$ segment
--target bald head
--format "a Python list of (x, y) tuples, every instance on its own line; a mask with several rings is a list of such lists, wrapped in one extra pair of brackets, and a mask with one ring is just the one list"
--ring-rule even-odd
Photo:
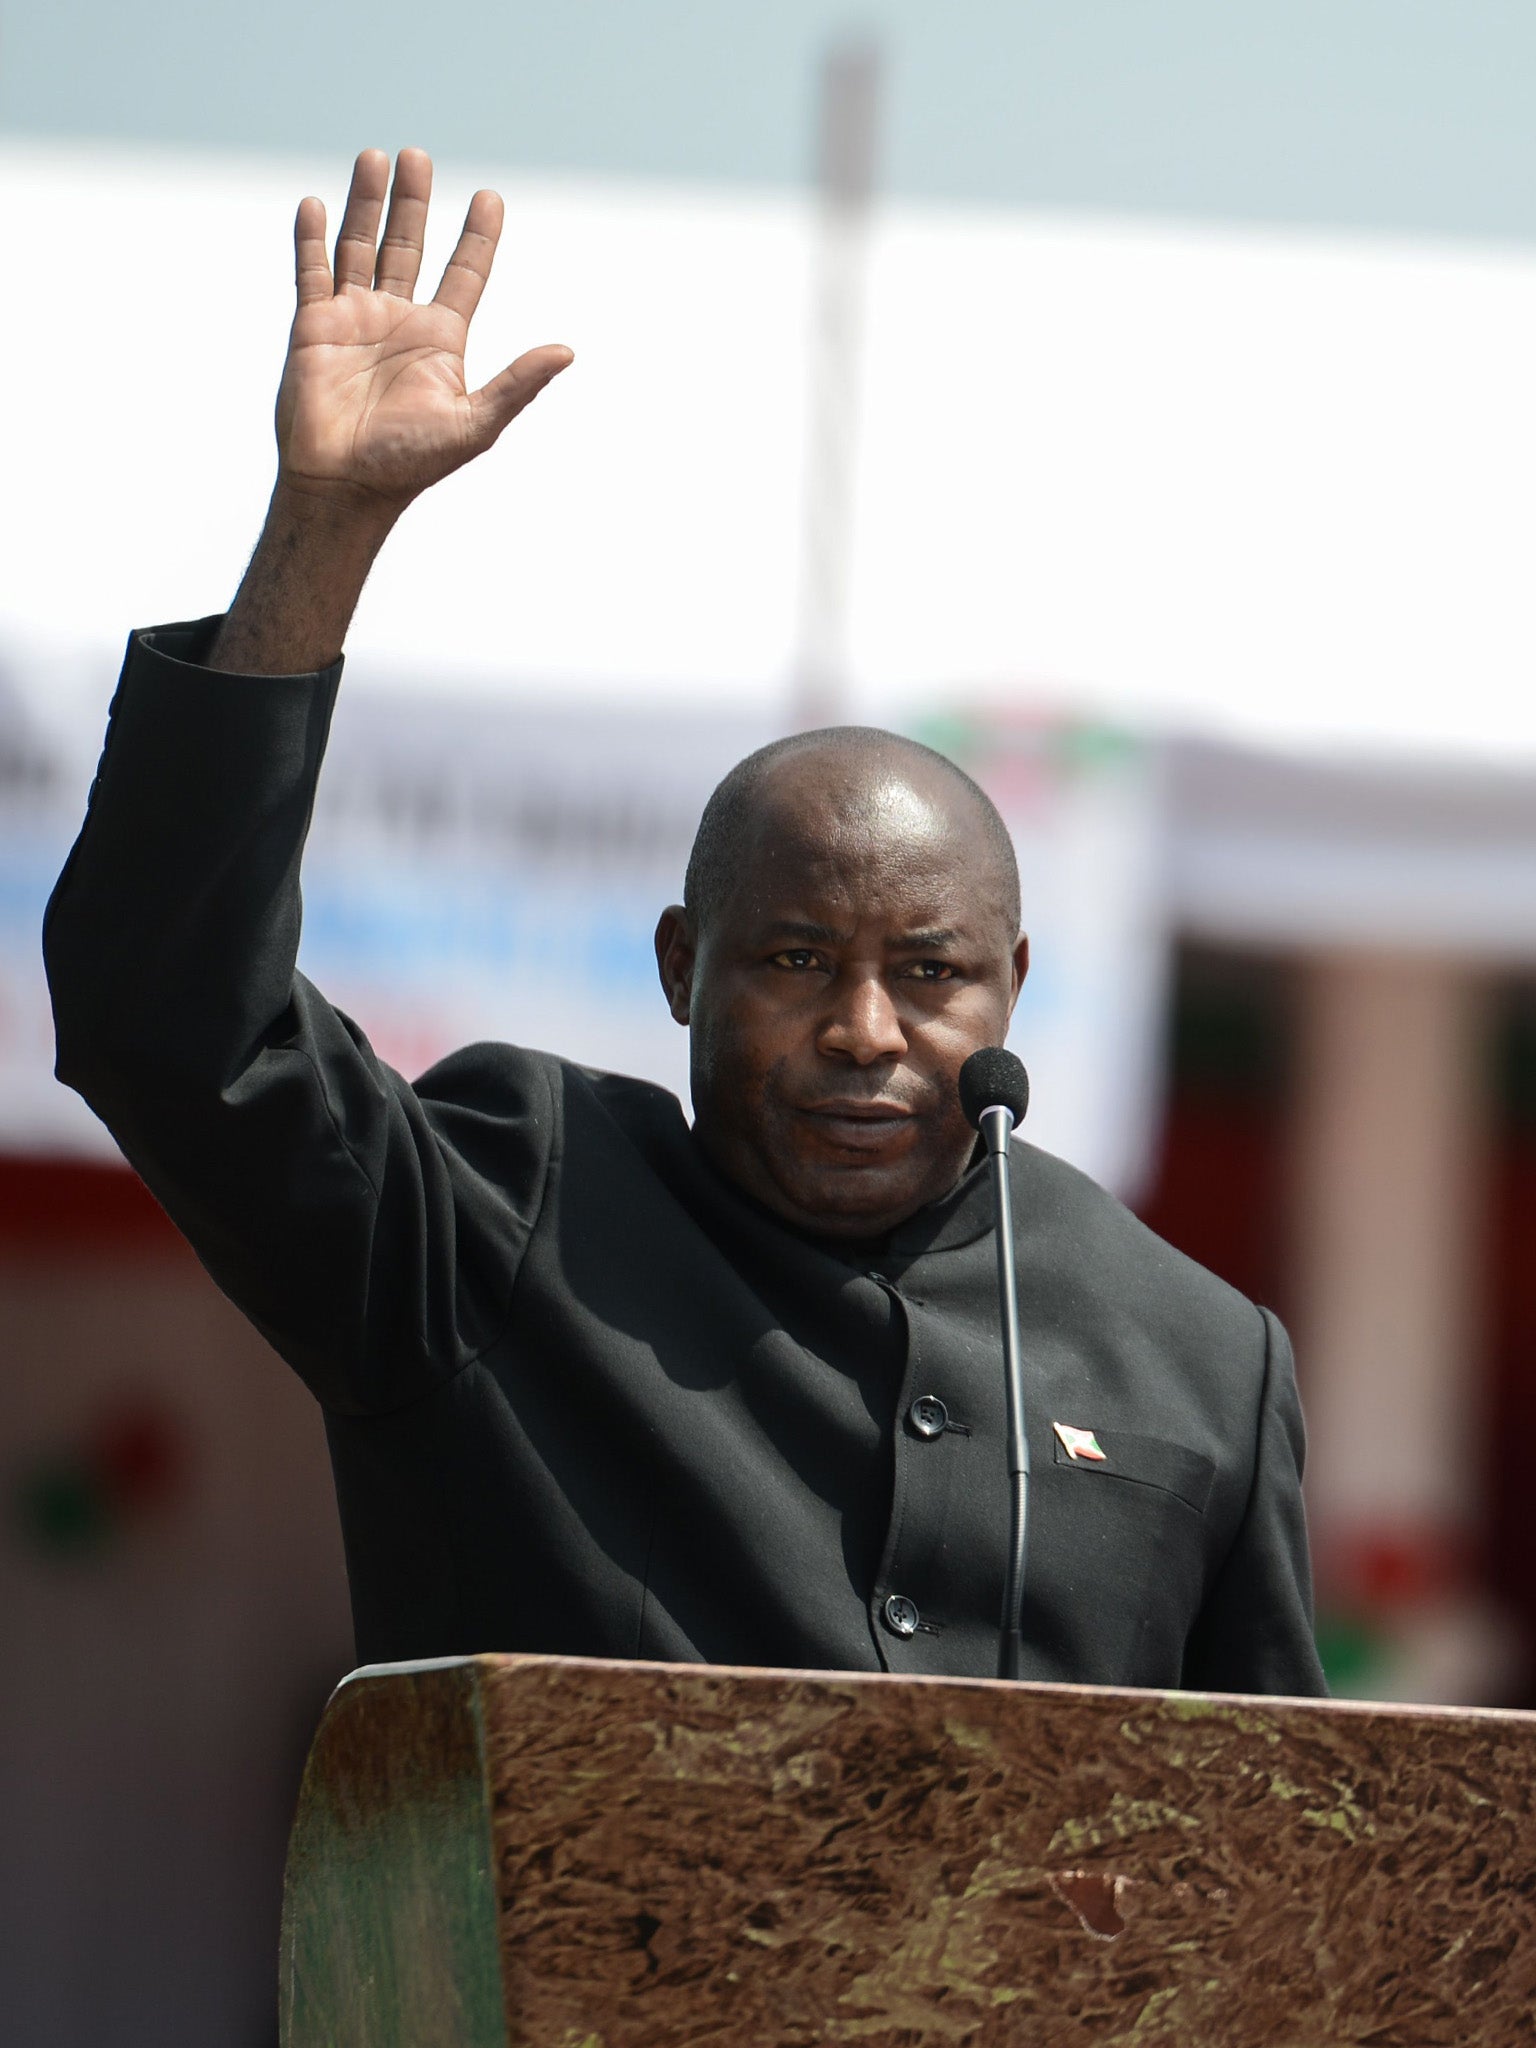
[(811, 807), (831, 860), (840, 844), (874, 838), (932, 856), (946, 846), (1012, 937), (1020, 926), (1020, 890), (1013, 844), (1003, 820), (983, 790), (947, 757), (911, 739), (876, 728), (832, 727), (778, 739), (743, 759), (720, 783), (704, 808), (686, 871), (684, 904), (697, 930), (705, 927), (753, 866), (770, 857), (782, 836), (802, 833)]

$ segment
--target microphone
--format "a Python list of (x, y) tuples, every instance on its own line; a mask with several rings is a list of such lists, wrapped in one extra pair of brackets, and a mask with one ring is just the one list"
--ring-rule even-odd
[(1009, 1112), (1009, 1121), (1003, 1132), (1004, 1143), (1012, 1128), (1022, 1123), (1027, 1111), (1029, 1099), (1029, 1082), (1026, 1069), (1016, 1055), (1002, 1047), (986, 1047), (970, 1055), (963, 1064), (958, 1077), (958, 1088), (962, 1109), (972, 1126), (987, 1131), (983, 1119), (989, 1110), (1000, 1109)]
[(998, 1278), (1007, 1403), (1007, 1452), (1010, 1483), (1010, 1539), (1002, 1618), (998, 1676), (1005, 1679), (1022, 1678), (1021, 1613), (1026, 1563), (1029, 1461), (1017, 1300), (1009, 1171), (1009, 1142), (1012, 1131), (1024, 1118), (1029, 1100), (1028, 1075), (1021, 1061), (1003, 1047), (988, 1047), (969, 1055), (958, 1075), (959, 1100), (968, 1120), (981, 1131), (987, 1150), (994, 1198)]

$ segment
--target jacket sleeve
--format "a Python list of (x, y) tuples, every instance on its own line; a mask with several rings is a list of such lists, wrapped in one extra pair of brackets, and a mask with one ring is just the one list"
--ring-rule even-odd
[(1322, 1696), (1327, 1688), (1315, 1648), (1310, 1561), (1301, 1486), (1305, 1444), (1291, 1346), (1283, 1327), (1270, 1311), (1264, 1309), (1265, 1359), (1253, 1477), (1245, 1512), (1234, 1542), (1217, 1573), (1186, 1646), (1182, 1682), (1188, 1689), (1293, 1696)]
[(84, 825), (47, 908), (43, 943), (57, 1032), (57, 1074), (92, 1106), (218, 1282), (332, 1408), (355, 1415), (397, 1408), (453, 1375), (498, 1335), (542, 1195), (551, 1142), (555, 1095), (543, 1059), (488, 1047), (444, 1063), (414, 1089), (376, 1058), (362, 1034), (295, 970), (301, 919), (299, 868), (342, 664), (309, 676), (239, 677), (201, 668), (217, 619), (133, 635)]

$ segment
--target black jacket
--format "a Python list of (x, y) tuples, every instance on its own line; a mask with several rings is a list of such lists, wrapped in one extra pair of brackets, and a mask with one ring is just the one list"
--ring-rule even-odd
[[(238, 678), (199, 669), (209, 621), (132, 639), (84, 829), (55, 892), (44, 931), (62, 1077), (93, 1105), (217, 1280), (315, 1391), (326, 1412), (362, 1659), (516, 1650), (965, 1675), (995, 1673), (1008, 1522), (1001, 1359), (985, 1169), (897, 1230), (872, 1262), (797, 1235), (717, 1176), (694, 1144), (678, 1102), (660, 1089), (498, 1043), (469, 1047), (409, 1085), (296, 970), (300, 860), (340, 670), (293, 678)], [(1162, 1242), (1078, 1171), (1016, 1143), (1012, 1173), (1033, 1469), (1024, 1634), (1031, 1677), (1304, 1694), (1319, 1691), (1299, 1481), (1301, 1428), (1289, 1348), (1278, 1322)], [(1055, 1424), (1094, 1431), (1104, 1460), (1072, 1459)], [(893, 1595), (916, 1606), (917, 1631), (898, 1634), (886, 1616)]]

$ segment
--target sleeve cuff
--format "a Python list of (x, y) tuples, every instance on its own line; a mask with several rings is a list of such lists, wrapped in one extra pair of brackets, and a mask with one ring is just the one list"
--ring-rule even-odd
[[(169, 670), (206, 670), (209, 654), (225, 615), (221, 613), (195, 620), (162, 624), (135, 630), (129, 637), (128, 663), (137, 670), (147, 663)], [(333, 689), (339, 684), (345, 657), (341, 656), (324, 669), (287, 675), (249, 675), (227, 670), (214, 671), (221, 682), (259, 684), (282, 680), (309, 680)]]

